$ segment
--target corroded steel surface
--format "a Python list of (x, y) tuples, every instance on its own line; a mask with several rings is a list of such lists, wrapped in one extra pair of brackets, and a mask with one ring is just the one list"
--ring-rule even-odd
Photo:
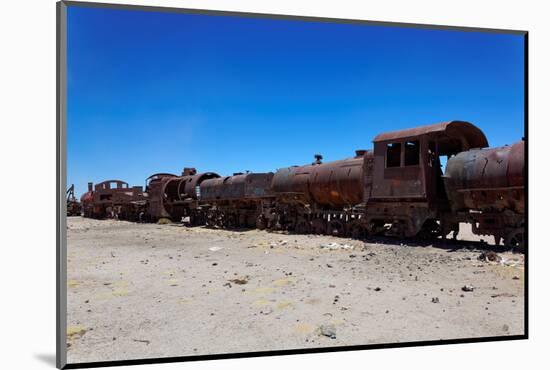
[(510, 146), (479, 150), (471, 150), (460, 153), (450, 159), (447, 164), (445, 180), (448, 195), (454, 210), (470, 209), (475, 210), (503, 210), (508, 209), (520, 213), (524, 213), (525, 207), (524, 182), (524, 142), (520, 141)]
[(397, 141), (409, 138), (417, 137), (425, 135), (442, 135), (461, 140), (465, 149), (474, 148), (483, 148), (488, 146), (488, 142), (482, 131), (471, 123), (463, 121), (451, 121), (441, 123), (396, 131), (379, 134), (374, 138), (373, 142), (392, 141)]
[[(380, 134), (375, 137), (373, 151), (357, 150), (355, 157), (324, 163), (321, 155), (317, 154), (312, 164), (282, 168), (273, 173), (239, 173), (224, 177), (212, 172), (198, 173), (195, 168), (186, 167), (180, 175), (157, 173), (147, 178), (145, 194), (139, 187), (129, 188), (127, 184), (118, 180), (107, 181), (96, 185), (89, 184), (89, 191), (81, 197), (85, 215), (128, 214), (137, 210), (149, 220), (167, 218), (195, 225), (204, 224), (217, 227), (255, 227), (309, 233), (327, 233), (340, 236), (345, 235), (385, 234), (404, 237), (445, 235), (458, 231), (459, 222), (470, 222), (474, 233), (494, 236), (497, 243), (503, 238), (508, 245), (523, 245), (525, 201), (524, 188), (524, 141), (508, 147), (485, 149), (488, 145), (487, 139), (481, 130), (472, 124), (464, 121), (450, 121), (442, 123)], [(441, 163), (443, 158), (448, 158), (445, 177)]]
[(243, 200), (267, 197), (271, 195), (270, 187), (273, 173), (256, 173), (238, 174), (231, 176), (209, 179), (202, 182), (200, 188), (201, 200), (208, 202), (219, 200)]
[(397, 235), (410, 236), (418, 234), (422, 229), (430, 233), (435, 231), (435, 221), (439, 214), (449, 208), (443, 181), (443, 174), (440, 164), (440, 157), (454, 155), (470, 148), (485, 147), (489, 144), (482, 131), (471, 123), (460, 121), (451, 121), (442, 123), (380, 134), (374, 138), (374, 160), (371, 179), (367, 181), (366, 200), (366, 213), (369, 229), (374, 225), (392, 224), (390, 232)]
[(183, 176), (184, 181), (180, 187), (180, 189), (183, 189), (186, 196), (196, 200), (200, 194), (198, 192), (203, 181), (221, 177), (217, 174), (212, 172), (205, 172), (207, 173), (202, 173), (189, 176)]
[(178, 219), (188, 213), (189, 201), (197, 200), (199, 195), (199, 185), (205, 180), (219, 177), (218, 174), (211, 172), (201, 173), (197, 174), (195, 168), (185, 168), (181, 177), (171, 174), (156, 174), (149, 177), (147, 181), (147, 190), (149, 197), (149, 215), (154, 220), (162, 218)]
[(364, 158), (373, 156), (371, 151), (360, 151), (356, 157), (325, 163), (315, 163), (310, 165), (289, 167), (280, 169), (275, 173), (272, 183), (272, 190), (275, 195), (282, 196), (286, 194), (297, 194), (303, 202), (315, 203), (322, 206), (339, 208), (353, 206), (362, 202), (364, 193), (363, 178), (363, 168)]
[(74, 192), (74, 184), (72, 184), (66, 192), (66, 194), (67, 216), (71, 216), (80, 215), (82, 207), (81, 208), (81, 204), (76, 198)]
[(88, 184), (89, 191), (84, 194), (81, 198), (82, 207), (85, 215), (91, 217), (108, 217), (129, 219), (137, 217), (137, 214), (146, 201), (146, 197), (141, 186), (129, 187), (127, 182), (119, 180), (108, 180), (97, 184), (92, 188), (92, 183)]

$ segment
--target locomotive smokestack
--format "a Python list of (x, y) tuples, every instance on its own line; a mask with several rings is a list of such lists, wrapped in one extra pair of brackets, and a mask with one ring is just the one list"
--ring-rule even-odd
[(314, 156), (315, 160), (312, 164), (312, 165), (321, 164), (322, 164), (322, 162), (323, 156), (320, 154), (315, 154)]
[(92, 182), (88, 182), (88, 191), (90, 191), (90, 193), (93, 189), (93, 184)]
[(182, 176), (191, 176), (196, 174), (197, 172), (196, 168), (190, 168), (186, 167), (183, 169)]
[(355, 151), (356, 157), (360, 157), (364, 156), (364, 155), (366, 152), (366, 150), (360, 149)]

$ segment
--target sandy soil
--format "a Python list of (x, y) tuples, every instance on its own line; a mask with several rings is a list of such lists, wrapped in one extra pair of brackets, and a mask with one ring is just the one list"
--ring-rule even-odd
[[(172, 225), (136, 224), (119, 221), (102, 221), (70, 217), (68, 223), (68, 363), (173, 356), (180, 356), (431, 340), (524, 334), (524, 267), (522, 254), (500, 253), (501, 262), (480, 261), (478, 250), (374, 243), (324, 236), (288, 235), (255, 230), (238, 232)], [(472, 286), (474, 291), (462, 291), (464, 286)], [(462, 237), (468, 237), (468, 230), (460, 232)]]

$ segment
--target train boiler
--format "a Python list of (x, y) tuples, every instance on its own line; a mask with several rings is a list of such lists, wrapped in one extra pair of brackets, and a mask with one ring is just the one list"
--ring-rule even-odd
[(520, 248), (524, 248), (525, 230), (525, 171), (524, 162), (525, 146), (523, 140), (512, 145), (481, 150), (477, 149), (461, 152), (448, 160), (445, 175), (445, 184), (452, 211), (443, 219), (450, 220), (446, 222), (467, 222), (471, 224), (473, 233), (479, 235), (493, 235), (497, 246), (502, 239), (505, 245)]
[(146, 190), (149, 199), (148, 208), (148, 216), (151, 221), (157, 221), (161, 219), (166, 219), (177, 222), (187, 218), (187, 222), (192, 225), (201, 225), (204, 221), (197, 202), (200, 196), (200, 186), (202, 182), (211, 179), (217, 178), (220, 176), (213, 172), (197, 173), (196, 168), (185, 168), (182, 172), (181, 176), (167, 173), (158, 173), (150, 176), (146, 181)]
[(346, 159), (323, 163), (320, 155), (315, 156), (315, 161), (309, 165), (288, 167), (277, 170), (272, 180), (272, 190), (276, 200), (275, 214), (277, 218), (276, 224), (285, 229), (293, 230), (300, 233), (330, 234), (343, 236), (349, 234), (356, 236), (358, 220), (362, 216), (359, 207), (363, 200), (363, 178), (365, 159), (369, 160), (372, 156), (372, 151), (357, 150), (355, 156)]
[(268, 209), (272, 201), (271, 184), (273, 173), (248, 173), (235, 173), (231, 176), (222, 177), (205, 180), (200, 186), (200, 198), (201, 208), (204, 212), (206, 216), (206, 224), (210, 226), (233, 228), (244, 227), (255, 227), (262, 229), (267, 226), (265, 217), (263, 217), (264, 209)]

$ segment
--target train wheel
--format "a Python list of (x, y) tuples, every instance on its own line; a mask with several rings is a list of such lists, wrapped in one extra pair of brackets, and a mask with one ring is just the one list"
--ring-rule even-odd
[(299, 220), (296, 225), (295, 228), (295, 232), (299, 234), (307, 234), (311, 232), (311, 228), (310, 223), (306, 220)]
[(428, 240), (433, 239), (441, 235), (442, 233), (441, 229), (439, 225), (436, 221), (432, 219), (427, 219), (429, 220), (426, 220), (421, 229), (417, 235), (418, 238)]
[(256, 222), (256, 228), (260, 230), (264, 230), (266, 227), (266, 221), (264, 216), (262, 215), (261, 215), (257, 217)]
[(525, 247), (524, 228), (516, 228), (510, 232), (506, 238), (505, 243), (506, 246), (511, 247), (518, 250), (523, 251)]
[(237, 219), (236, 215), (231, 214), (226, 217), (225, 222), (224, 224), (225, 228), (232, 229), (236, 227), (237, 225)]
[(345, 227), (343, 223), (338, 220), (334, 220), (329, 223), (327, 233), (330, 235), (344, 237), (346, 233), (345, 232)]
[(314, 219), (311, 223), (311, 232), (314, 234), (320, 235), (328, 233), (327, 232), (327, 224), (325, 220), (321, 219)]
[(365, 230), (359, 221), (352, 221), (348, 226), (348, 234), (351, 238), (355, 239), (359, 239), (363, 237), (365, 233)]

